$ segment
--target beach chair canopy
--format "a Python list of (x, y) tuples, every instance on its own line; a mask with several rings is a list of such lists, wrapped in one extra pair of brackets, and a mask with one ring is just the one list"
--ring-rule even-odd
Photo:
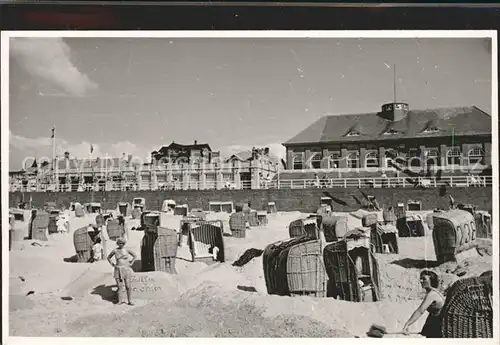
[(390, 223), (386, 224), (382, 224), (378, 223), (377, 226), (377, 231), (380, 233), (398, 233), (398, 231), (397, 227), (393, 224)]
[(474, 217), (468, 211), (455, 209), (456, 210), (450, 210), (446, 212), (439, 213), (434, 215), (434, 219), (439, 219), (446, 220), (453, 224), (455, 226), (459, 226), (463, 224), (469, 224), (469, 223), (474, 221)]
[(476, 243), (476, 232), (477, 226), (473, 215), (467, 211), (454, 209), (442, 213), (434, 214), (433, 221), (434, 225), (433, 234), (434, 247), (436, 255), (437, 261), (441, 263), (448, 261), (456, 261), (456, 255), (471, 248), (475, 247)]
[(145, 203), (145, 198), (134, 198), (133, 200), (133, 204), (134, 206), (137, 205), (144, 205)]
[(24, 221), (25, 219), (25, 213), (22, 211), (24, 210), (16, 209), (10, 209), (9, 212), (9, 217), (13, 217), (16, 221)]
[(168, 199), (169, 200), (164, 200), (162, 204), (162, 211), (168, 211), (170, 209), (174, 209), (176, 205), (176, 202), (174, 200)]
[(343, 240), (346, 242), (347, 251), (349, 251), (359, 247), (365, 248), (369, 250), (370, 248), (369, 228), (359, 227), (347, 232), (344, 236)]

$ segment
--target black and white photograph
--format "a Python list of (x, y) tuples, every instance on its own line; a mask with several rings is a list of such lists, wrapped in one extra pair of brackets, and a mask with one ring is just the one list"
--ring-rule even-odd
[(400, 338), (489, 338), (498, 341), (498, 261), (498, 196), (498, 84), (496, 31), (428, 31), (224, 31), (2, 32), (2, 152), (3, 226), (4, 250), (3, 279), (9, 287), (3, 293), (5, 329), (10, 339), (79, 337), (144, 338)]

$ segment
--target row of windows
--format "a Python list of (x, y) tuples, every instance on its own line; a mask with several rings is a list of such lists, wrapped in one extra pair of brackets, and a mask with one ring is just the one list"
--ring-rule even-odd
[[(461, 151), (457, 148), (452, 148), (447, 151), (447, 165), (461, 165)], [(468, 156), (469, 165), (480, 164), (484, 156), (484, 151), (480, 148), (475, 148), (469, 151)], [(365, 161), (365, 165), (370, 168), (379, 167), (379, 155), (377, 151), (370, 151), (366, 153)], [(430, 149), (425, 152), (426, 162), (427, 166), (435, 165), (439, 165), (439, 151), (436, 149)], [(347, 168), (359, 168), (359, 152), (349, 152), (346, 158)], [(321, 153), (313, 153), (309, 160), (310, 167), (314, 169), (320, 169), (323, 158)], [(334, 153), (327, 157), (328, 168), (338, 168), (340, 165), (341, 155), (338, 153)], [(304, 169), (306, 166), (303, 153), (294, 156), (293, 161), (293, 169), (296, 170)], [(386, 165), (388, 166), (393, 157), (397, 157), (397, 153), (394, 149), (385, 150), (385, 155)], [(410, 149), (409, 154), (409, 158), (420, 158), (419, 150), (415, 149)], [(411, 166), (420, 166), (420, 159), (414, 159), (409, 161)]]
[[(429, 127), (425, 129), (420, 133), (433, 133), (441, 131), (436, 127)], [(382, 133), (385, 135), (393, 135), (400, 134), (402, 133), (392, 128)], [(348, 137), (359, 136), (362, 134), (361, 133), (355, 130), (349, 132), (345, 135)]]

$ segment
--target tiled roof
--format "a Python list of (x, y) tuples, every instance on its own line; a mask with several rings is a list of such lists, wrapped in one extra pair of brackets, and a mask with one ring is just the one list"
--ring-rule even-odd
[(208, 149), (208, 151), (212, 151), (209, 145), (207, 144), (195, 144), (185, 145), (179, 144), (172, 142), (170, 145), (166, 146), (162, 146), (158, 152), (164, 152), (168, 150), (169, 149)]
[[(393, 122), (381, 117), (379, 113), (370, 113), (346, 115), (329, 115), (321, 118), (282, 145), (339, 142), (352, 142), (425, 137), (455, 136), (491, 134), (491, 116), (475, 106), (466, 107), (441, 108), (421, 110), (410, 110), (405, 118), (399, 121)], [(428, 128), (437, 128), (435, 132), (423, 132)], [(357, 136), (348, 136), (352, 132), (359, 132)], [(385, 134), (388, 130), (391, 134)]]
[(252, 151), (250, 150), (246, 150), (232, 155), (225, 161), (227, 162), (233, 160), (234, 158), (238, 158), (241, 161), (247, 161), (252, 158)]

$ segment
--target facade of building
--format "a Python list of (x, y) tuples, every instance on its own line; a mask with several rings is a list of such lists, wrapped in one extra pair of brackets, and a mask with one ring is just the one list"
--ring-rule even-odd
[(376, 113), (325, 116), (314, 123), (283, 144), (287, 151), (287, 170), (328, 169), (364, 169), (371, 168), (383, 170), (391, 167), (390, 161), (401, 156), (415, 171), (433, 166), (447, 171), (459, 166), (474, 169), (491, 165), (491, 144), (492, 140), (491, 125), (491, 116), (475, 106), (418, 110), (410, 110), (408, 103), (395, 102), (382, 105), (381, 111)]
[(41, 190), (70, 191), (95, 190), (121, 190), (196, 189), (257, 189), (262, 187), (264, 181), (272, 179), (277, 170), (276, 160), (270, 158), (267, 149), (266, 154), (251, 153), (247, 158), (243, 153), (231, 156), (239, 159), (218, 159), (218, 152), (212, 152), (208, 144), (181, 145), (174, 143), (152, 153), (152, 162), (145, 163), (133, 156), (124, 154), (121, 158), (98, 157), (94, 159), (78, 159), (70, 157), (70, 153), (66, 152), (64, 156), (56, 160), (55, 170), (51, 164), (45, 165), (39, 164), (33, 168), (37, 172), (29, 178), (37, 183), (29, 184)]
[(158, 162), (187, 163), (198, 162), (203, 161), (201, 162), (209, 163), (218, 158), (219, 154), (218, 152), (213, 152), (208, 144), (199, 144), (195, 140), (193, 145), (183, 145), (173, 142), (168, 146), (163, 146), (157, 151), (153, 151), (151, 154), (152, 163), (155, 164)]

